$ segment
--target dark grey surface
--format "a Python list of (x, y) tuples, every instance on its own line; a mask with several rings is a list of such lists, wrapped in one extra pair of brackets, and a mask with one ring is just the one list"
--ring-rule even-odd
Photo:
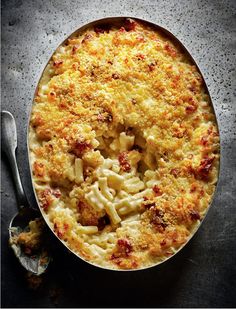
[[(11, 217), (16, 211), (16, 201), (11, 176), (3, 156), (2, 161), (2, 307), (55, 307), (55, 297), (59, 307), (222, 307), (236, 307), (236, 244), (236, 203), (235, 199), (236, 177), (236, 147), (235, 143), (236, 133), (236, 76), (235, 72), (236, 34), (236, 4), (235, 0), (219, 1), (176, 1), (150, 1), (144, 0), (110, 1), (98, 0), (76, 1), (64, 0), (38, 1), (8, 0), (2, 2), (2, 108), (11, 111), (15, 116), (19, 133), (18, 161), (23, 182), (28, 198), (33, 202), (27, 162), (26, 141), (26, 127), (32, 99), (39, 76), (53, 51), (69, 34), (82, 25), (95, 19), (110, 16), (134, 16), (146, 19), (165, 27), (176, 35), (185, 45), (199, 64), (210, 90), (220, 126), (222, 149), (220, 182), (213, 204), (201, 228), (190, 242), (177, 256), (160, 266), (148, 270), (129, 273), (123, 273), (100, 270), (81, 261), (69, 253), (56, 241), (53, 248), (54, 260), (44, 278), (41, 289), (32, 292), (27, 286), (24, 271), (18, 263), (8, 247), (8, 235), (7, 228)], [(55, 290), (60, 293), (58, 297), (54, 296)]]

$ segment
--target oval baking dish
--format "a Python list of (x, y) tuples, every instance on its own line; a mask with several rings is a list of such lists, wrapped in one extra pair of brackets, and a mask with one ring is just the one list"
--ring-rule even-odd
[(159, 26), (141, 19), (125, 17), (113, 17), (94, 21), (80, 28), (67, 38), (57, 49), (50, 59), (41, 76), (34, 98), (28, 129), (28, 143), (30, 167), (35, 195), (42, 215), (52, 231), (69, 250), (90, 264), (111, 270), (132, 270), (143, 269), (160, 264), (176, 254), (190, 239), (196, 232), (205, 216), (212, 201), (218, 179), (220, 154), (219, 135), (216, 117), (207, 87), (197, 64), (183, 45), (173, 34)]

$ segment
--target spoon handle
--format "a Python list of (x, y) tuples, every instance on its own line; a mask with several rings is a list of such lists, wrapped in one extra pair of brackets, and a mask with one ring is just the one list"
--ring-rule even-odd
[(1, 113), (2, 129), (2, 149), (4, 153), (5, 153), (10, 165), (15, 185), (18, 202), (20, 204), (18, 204), (20, 208), (27, 206), (28, 204), (26, 196), (22, 186), (15, 154), (17, 146), (17, 133), (15, 120), (13, 116), (10, 112), (6, 111), (2, 111)]

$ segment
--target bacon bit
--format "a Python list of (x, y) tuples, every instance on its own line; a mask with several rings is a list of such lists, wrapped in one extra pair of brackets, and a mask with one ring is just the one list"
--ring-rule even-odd
[(123, 27), (122, 26), (119, 30), (119, 32), (124, 33), (122, 32), (126, 32), (125, 28)]
[(166, 245), (166, 241), (164, 240), (163, 239), (160, 243), (161, 246), (165, 246)]
[(120, 153), (118, 157), (119, 162), (122, 170), (125, 172), (129, 172), (131, 170), (131, 166), (129, 162), (128, 161), (128, 156), (126, 151), (125, 151), (121, 153)]
[(179, 86), (180, 76), (181, 75), (175, 75), (177, 76), (173, 77), (172, 84), (173, 88), (177, 88)]
[(78, 45), (74, 45), (72, 49), (72, 54), (74, 55), (78, 49), (79, 46)]
[(54, 223), (54, 230), (59, 238), (62, 238), (63, 237), (63, 233), (59, 228), (57, 223)]
[(43, 177), (45, 174), (45, 167), (43, 163), (38, 163), (40, 162), (35, 161), (33, 165), (33, 172), (36, 177)]
[(197, 189), (197, 185), (193, 183), (191, 186), (190, 191), (190, 193), (192, 193), (196, 191)]
[(138, 263), (136, 261), (132, 261), (132, 265), (131, 268), (137, 268), (138, 267)]
[(173, 77), (173, 81), (175, 85), (176, 84), (180, 81), (180, 75), (176, 75)]
[(65, 223), (64, 222), (64, 226), (63, 224), (65, 230), (68, 230), (69, 226), (69, 224)]
[(60, 189), (56, 189), (52, 191), (52, 196), (53, 194), (56, 198), (60, 198), (61, 194), (61, 193)]
[(82, 141), (78, 140), (74, 143), (73, 148), (73, 150), (72, 150), (75, 155), (79, 157), (82, 154), (86, 151), (92, 148), (92, 145), (89, 143), (85, 141)]
[(144, 201), (150, 200), (148, 198), (148, 197), (145, 196), (143, 197)]
[(115, 73), (113, 73), (112, 76), (113, 79), (119, 79), (120, 78), (119, 74)]
[(174, 58), (175, 57), (177, 56), (176, 50), (168, 43), (167, 42), (164, 46), (164, 48), (169, 55)]
[(145, 59), (145, 55), (144, 55), (140, 53), (141, 54), (137, 54), (138, 61), (139, 60), (144, 60)]
[(59, 104), (59, 108), (62, 109), (67, 109), (68, 107), (65, 101), (61, 101)]
[(51, 189), (48, 188), (43, 191), (39, 193), (39, 201), (40, 207), (44, 209), (46, 211), (50, 205), (53, 199), (52, 198), (51, 193)]
[(190, 114), (196, 111), (197, 110), (197, 106), (190, 105), (185, 108), (185, 109), (188, 114)]
[(208, 135), (211, 135), (212, 131), (212, 127), (210, 127), (207, 131)]
[(191, 96), (188, 98), (188, 101), (190, 104), (195, 106), (196, 104), (197, 106), (197, 103), (195, 99)]
[(200, 220), (200, 218), (201, 218), (199, 213), (197, 211), (193, 210), (191, 210), (190, 213), (191, 220), (195, 221), (196, 220)]
[(208, 134), (214, 136), (214, 137), (219, 136), (219, 133), (217, 132), (213, 132), (213, 128), (212, 127), (207, 130)]
[(56, 60), (55, 62), (54, 60), (53, 66), (57, 68), (61, 66), (63, 63), (63, 61), (61, 60)]
[(198, 103), (194, 99), (193, 97), (190, 97), (186, 100), (191, 104), (189, 105), (185, 108), (185, 109), (188, 114), (190, 114), (196, 111), (198, 107)]
[(208, 136), (202, 136), (201, 141), (200, 139), (200, 144), (204, 146), (206, 146), (208, 143)]
[(60, 230), (56, 232), (58, 237), (61, 239), (62, 237), (63, 239), (63, 234)]
[(152, 189), (155, 194), (155, 196), (161, 196), (163, 193), (160, 188), (156, 185), (154, 185)]
[[(111, 260), (115, 260), (120, 258), (120, 255), (119, 257), (117, 253), (113, 253), (110, 258)], [(118, 265), (122, 262), (118, 260), (119, 261), (116, 261), (114, 262)]]
[(124, 239), (118, 239), (117, 243), (119, 252), (125, 254), (127, 256), (131, 253), (132, 249), (132, 245), (131, 244), (128, 240)]
[(138, 259), (134, 256), (130, 256), (130, 257), (128, 260), (126, 256), (117, 256), (117, 255), (115, 252), (110, 258), (112, 261), (114, 263), (119, 267), (123, 269), (134, 269), (138, 267), (139, 265)]
[(152, 63), (148, 65), (149, 71), (154, 71), (156, 64)]
[(176, 178), (180, 175), (180, 170), (176, 168), (172, 169), (171, 169), (170, 173)]
[(63, 237), (65, 233), (68, 229), (69, 228), (69, 224), (65, 223), (64, 222), (63, 227), (59, 227), (57, 223), (54, 223), (54, 231), (55, 231), (57, 235), (60, 239), (63, 238)]
[(203, 189), (201, 189), (199, 193), (200, 197), (203, 197), (205, 193)]
[(112, 65), (114, 63), (111, 61), (107, 61), (109, 62), (107, 63)]
[(191, 175), (196, 176), (196, 173), (193, 167), (191, 166), (193, 165), (189, 165), (188, 167), (187, 165), (186, 171), (189, 172), (187, 173)]
[(168, 225), (163, 219), (164, 215), (162, 211), (153, 206), (149, 209), (151, 215), (150, 222), (152, 224), (156, 227), (158, 231), (163, 232)]
[(199, 167), (197, 171), (198, 174), (202, 180), (206, 180), (208, 178), (210, 170), (211, 170), (213, 162), (215, 158), (215, 157), (210, 158), (206, 157), (207, 158), (204, 158), (201, 162)]
[(86, 41), (88, 41), (91, 37), (92, 39), (92, 35), (90, 34), (86, 34), (84, 37), (84, 38), (81, 43), (86, 43)]
[(133, 20), (129, 18), (127, 19), (126, 19), (124, 23), (124, 27), (126, 31), (131, 31), (135, 30), (135, 29), (137, 25), (137, 23)]

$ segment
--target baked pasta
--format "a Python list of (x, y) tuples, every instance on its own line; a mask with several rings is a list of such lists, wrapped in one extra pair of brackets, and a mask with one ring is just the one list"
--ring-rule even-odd
[(186, 243), (195, 231), (206, 213), (214, 192), (218, 175), (219, 153), (219, 133), (207, 89), (197, 68), (185, 51), (178, 44), (165, 34), (148, 24), (133, 19), (125, 19), (119, 24), (110, 24), (91, 27), (74, 34), (55, 51), (40, 80), (33, 104), (29, 130), (30, 159), (34, 186), (39, 204), (44, 216), (51, 228), (70, 250), (92, 264), (109, 269), (141, 269), (160, 263), (170, 257)]

